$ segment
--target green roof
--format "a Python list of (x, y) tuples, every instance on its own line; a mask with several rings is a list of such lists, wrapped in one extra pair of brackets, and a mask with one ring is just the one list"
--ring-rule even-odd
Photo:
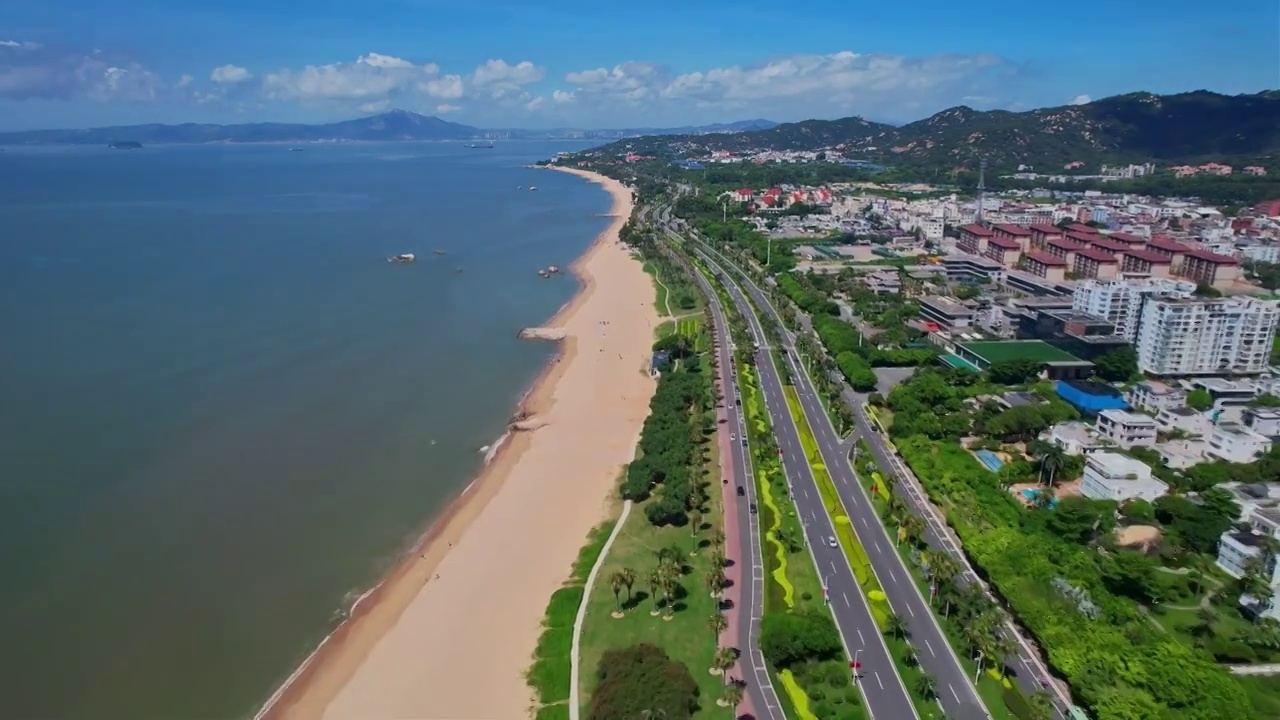
[(1041, 340), (1019, 340), (1017, 341), (987, 341), (959, 343), (959, 347), (983, 360), (989, 364), (1009, 360), (1029, 359), (1047, 363), (1066, 362), (1083, 362), (1078, 358)]

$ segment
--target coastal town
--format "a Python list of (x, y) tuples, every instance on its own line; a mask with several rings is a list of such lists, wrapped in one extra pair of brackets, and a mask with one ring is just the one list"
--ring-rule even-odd
[[(882, 177), (887, 168), (833, 149), (722, 151), (696, 155), (676, 139), (668, 153), (602, 150), (558, 157), (553, 163), (602, 172), (651, 190), (627, 236), (647, 253), (672, 253), (718, 289), (707, 296), (712, 315), (727, 313), (734, 371), (724, 402), (751, 455), (744, 460), (754, 498), (773, 495), (763, 526), (798, 513), (793, 548), (808, 547), (821, 568), (828, 548), (847, 559), (820, 587), (861, 695), (853, 701), (879, 717), (899, 703), (940, 707), (947, 718), (1120, 718), (1104, 698), (1119, 688), (1061, 660), (1062, 653), (1101, 663), (1101, 653), (1175, 653), (1186, 656), (1168, 669), (1205, 696), (1180, 707), (1207, 717), (1252, 703), (1280, 652), (1280, 418), (1280, 197), (1243, 202), (1135, 190), (1133, 181), (1196, 182), (1198, 177), (1267, 179), (1265, 165), (1070, 163), (1049, 175), (1025, 166), (1001, 174), (978, 167), (977, 188)], [(810, 690), (822, 680), (809, 664), (799, 673), (769, 645), (774, 602), (764, 581), (762, 657), (726, 638), (721, 643), (767, 670), (727, 664), (741, 690), (730, 697), (743, 717), (791, 717), (772, 705), (817, 707), (816, 717), (859, 717)], [(772, 559), (770, 535), (749, 535), (769, 576), (794, 582), (806, 558)], [(867, 510), (904, 551), (885, 551), (866, 528), (840, 529)], [(1140, 682), (1124, 688), (1129, 703), (1167, 702)], [(864, 595), (869, 614), (829, 601), (836, 593)], [(930, 595), (919, 607), (899, 579), (914, 578)], [(813, 182), (804, 175), (847, 174), (853, 168), (863, 178)], [(955, 659), (926, 656), (934, 642), (952, 645)], [(735, 172), (743, 178), (787, 177), (771, 184), (733, 183)], [(812, 647), (802, 663), (821, 663), (831, 656)], [(884, 637), (886, 654), (865, 641), (871, 632)], [(978, 602), (968, 595), (980, 589), (1000, 598)], [(873, 686), (860, 668), (879, 667)], [(882, 608), (867, 587), (889, 597)], [(798, 398), (774, 404), (772, 393)]]

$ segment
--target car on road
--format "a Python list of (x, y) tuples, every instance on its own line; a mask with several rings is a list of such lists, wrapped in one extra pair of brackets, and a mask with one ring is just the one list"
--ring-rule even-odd
[(735, 441), (737, 440), (736, 433), (731, 433), (731, 441)]
[(839, 546), (837, 539), (833, 536), (829, 536), (827, 539), (828, 546), (832, 548), (838, 548)]
[(736, 490), (738, 496), (741, 497), (745, 496), (745, 490), (743, 485), (737, 485)]
[(742, 440), (742, 445), (743, 447), (747, 447), (748, 445), (747, 439), (744, 437)]
[(739, 398), (735, 398), (735, 405), (740, 406), (741, 406), (741, 399)]
[(757, 507), (755, 503), (751, 503), (749, 507), (749, 510), (751, 514), (757, 514)]

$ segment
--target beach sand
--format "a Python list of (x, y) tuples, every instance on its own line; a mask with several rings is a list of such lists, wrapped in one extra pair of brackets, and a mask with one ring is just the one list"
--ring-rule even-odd
[(612, 195), (614, 221), (573, 268), (584, 289), (546, 325), (566, 331), (559, 355), (529, 391), (522, 408), (547, 424), (532, 431), (514, 433), (472, 484), (435, 524), (418, 549), (358, 604), (351, 616), (273, 698), (257, 717), (293, 720), (452, 720), (511, 719), (526, 716), (534, 700), (522, 674), (529, 668), (548, 597), (562, 585), (590, 529), (606, 517), (619, 472), (631, 460), (656, 382), (646, 374), (654, 330), (658, 322), (651, 279), (616, 237), (632, 209), (631, 192), (617, 181), (581, 171), (565, 170), (602, 184)]

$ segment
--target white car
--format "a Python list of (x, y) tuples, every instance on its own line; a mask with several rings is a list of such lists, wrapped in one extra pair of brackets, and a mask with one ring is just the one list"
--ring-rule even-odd
[(838, 548), (839, 546), (837, 541), (834, 536), (829, 536), (827, 541), (830, 548)]

